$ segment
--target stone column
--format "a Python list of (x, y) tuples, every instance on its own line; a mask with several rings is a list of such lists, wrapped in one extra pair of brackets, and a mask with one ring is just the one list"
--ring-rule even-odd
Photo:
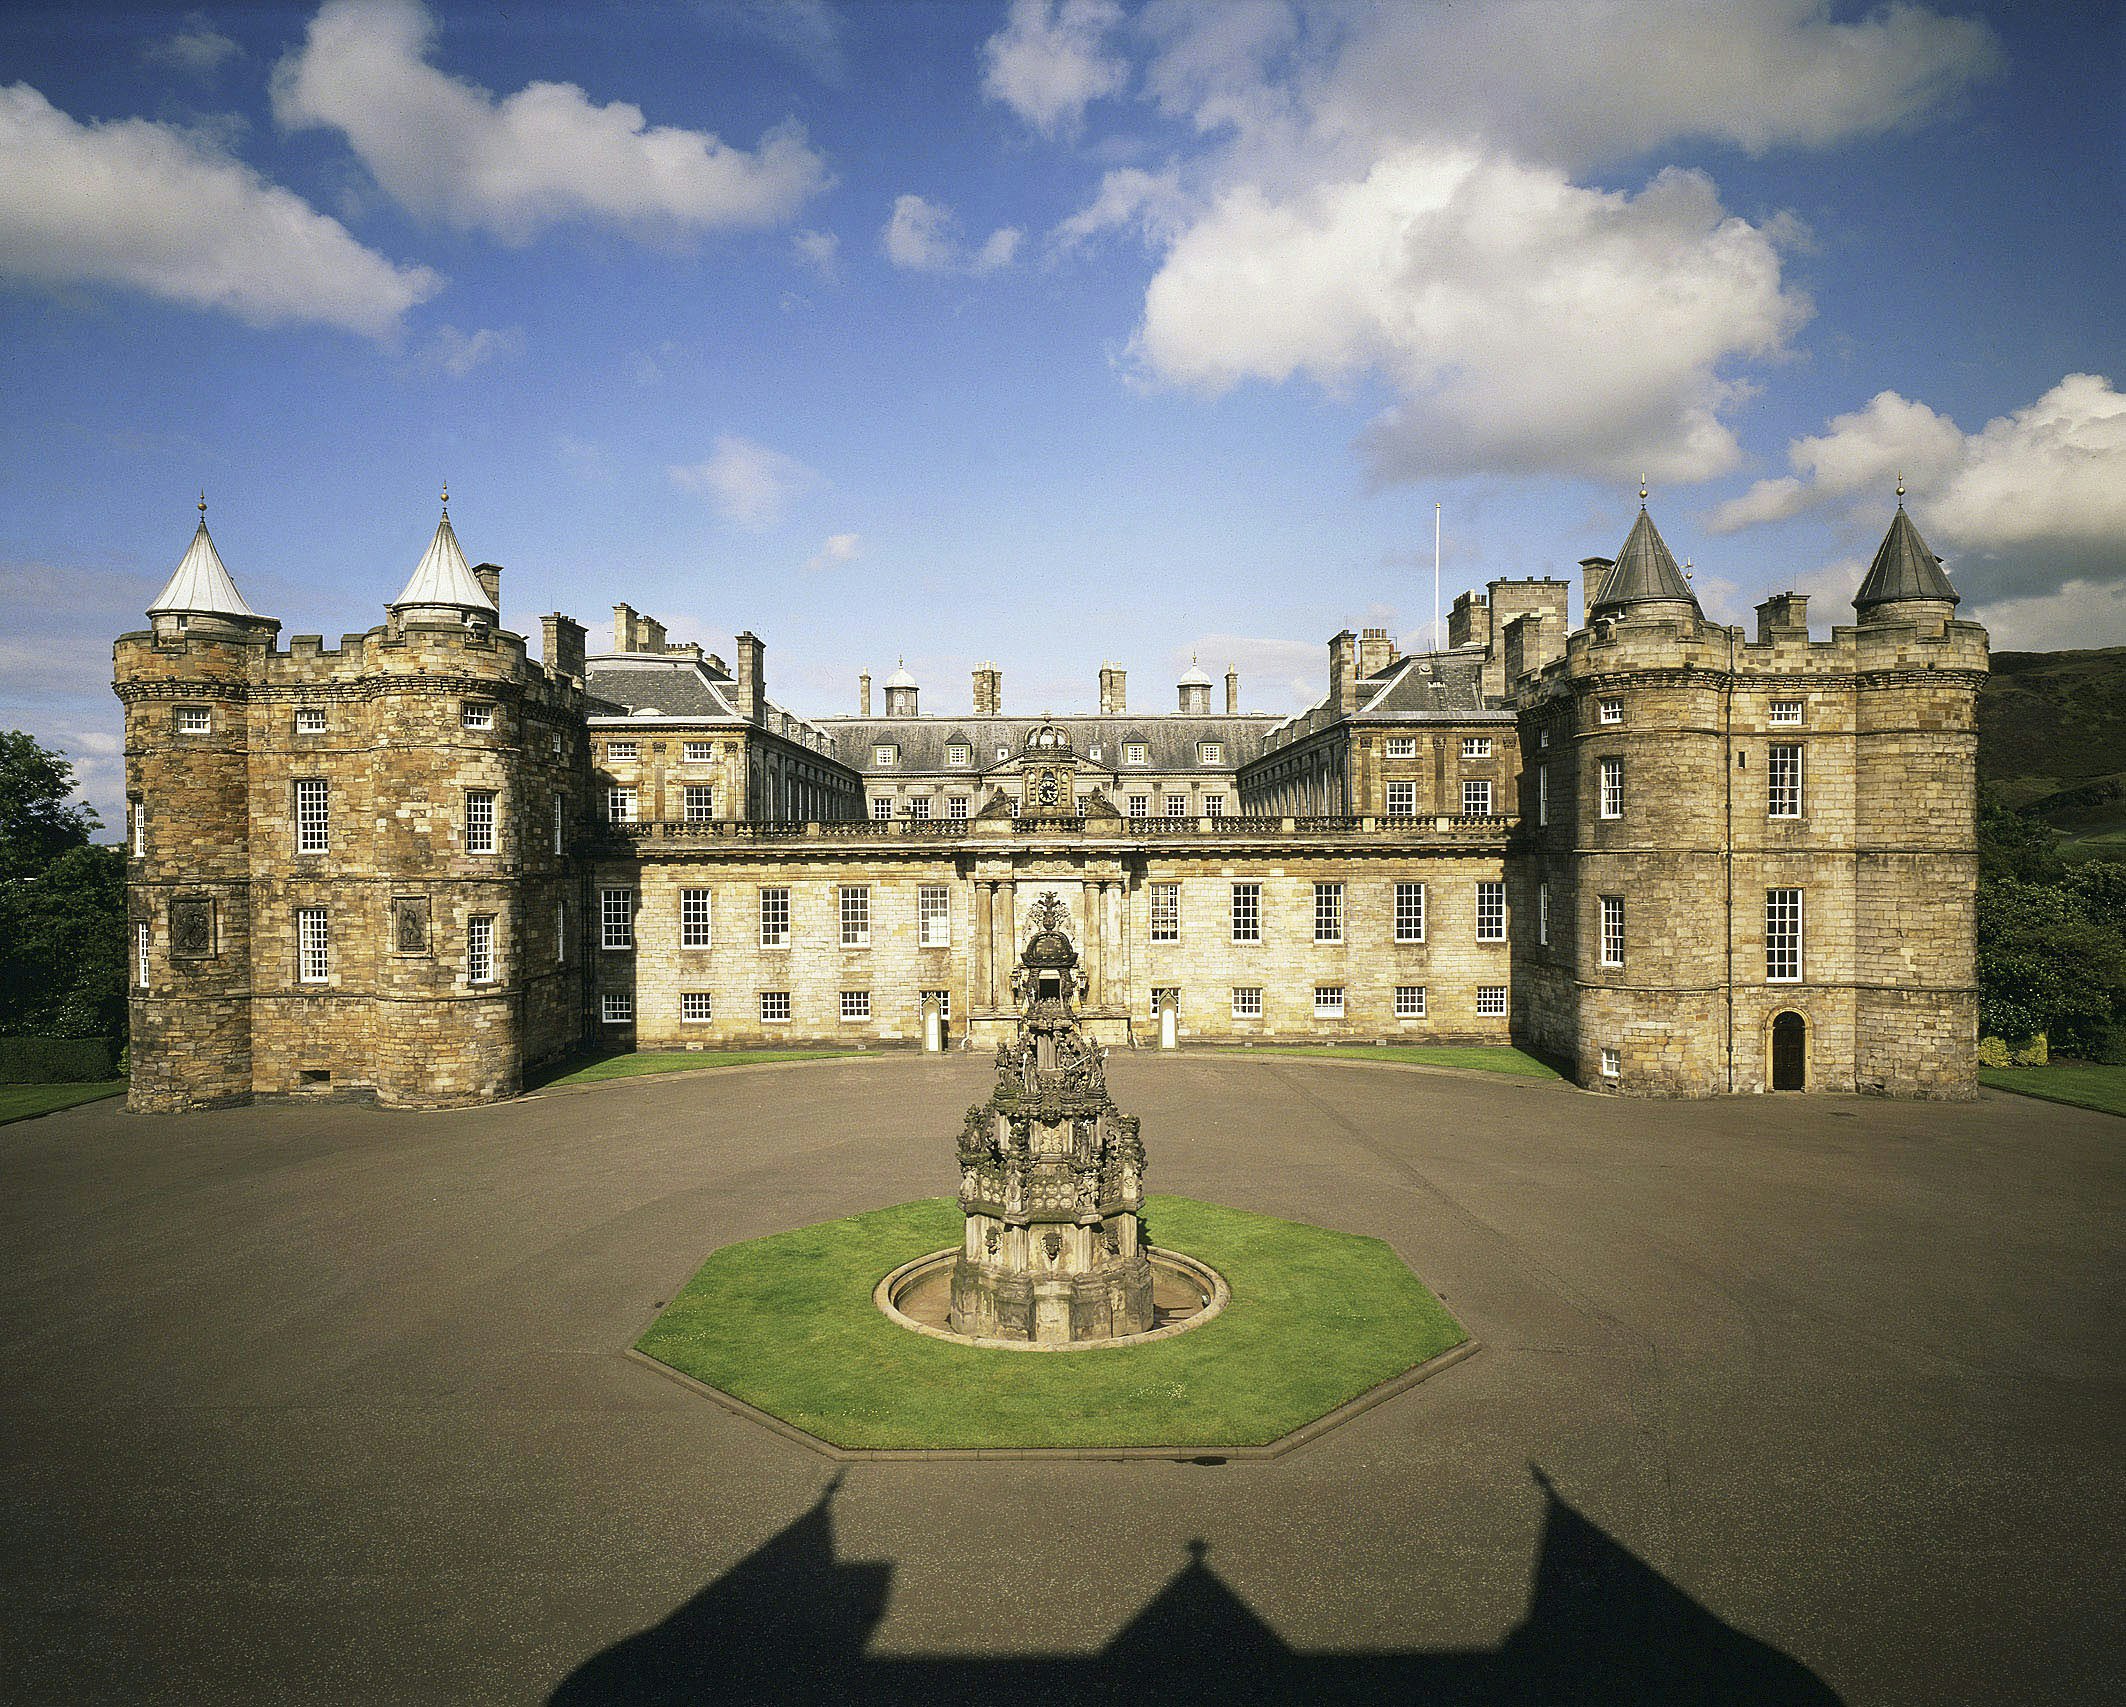
[(976, 879), (974, 883), (975, 916), (971, 959), (972, 963), (969, 994), (970, 1006), (994, 1006), (994, 977), (992, 885), (986, 880)]
[(1081, 932), (1084, 940), (1082, 961), (1086, 980), (1086, 1006), (1095, 1008), (1103, 1001), (1104, 975), (1102, 936), (1104, 921), (1104, 881), (1088, 877), (1081, 888), (1082, 908)]
[(1008, 878), (999, 880), (997, 887), (997, 904), (1001, 911), (1001, 923), (995, 934), (997, 952), (992, 963), (995, 967), (993, 1005), (1008, 1005), (1012, 1000), (1011, 976), (1019, 953), (1016, 917), (1015, 880)]

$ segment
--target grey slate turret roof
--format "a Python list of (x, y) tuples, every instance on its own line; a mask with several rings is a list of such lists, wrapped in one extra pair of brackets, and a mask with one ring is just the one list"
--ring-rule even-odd
[(1940, 561), (1929, 550), (1900, 502), (1895, 516), (1853, 601), (1856, 611), (1902, 600), (1936, 600), (1954, 604), (1961, 600), (1940, 566)]
[(1592, 607), (1592, 614), (1602, 614), (1643, 603), (1682, 602), (1699, 609), (1687, 579), (1643, 506), (1613, 566), (1607, 571)]
[(392, 607), (446, 607), (500, 614), (469, 565), (449, 522), (446, 494), (444, 511), (429, 545), (406, 586)]
[(189, 547), (174, 572), (147, 609), (147, 614), (214, 614), (256, 619), (257, 614), (243, 599), (216, 550), (205, 521), (205, 499), (200, 500), (200, 519)]

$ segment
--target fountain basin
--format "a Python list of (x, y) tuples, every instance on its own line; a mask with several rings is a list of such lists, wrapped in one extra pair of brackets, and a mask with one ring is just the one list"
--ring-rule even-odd
[(1042, 1341), (973, 1336), (954, 1332), (948, 1325), (953, 1270), (962, 1248), (954, 1246), (913, 1259), (889, 1272), (874, 1288), (874, 1304), (890, 1319), (903, 1328), (941, 1341), (984, 1349), (1045, 1352), (1074, 1352), (1140, 1345), (1175, 1337), (1215, 1318), (1230, 1300), (1230, 1288), (1216, 1269), (1192, 1257), (1153, 1246), (1143, 1248), (1153, 1273), (1154, 1326), (1143, 1332), (1109, 1338), (1073, 1341)]

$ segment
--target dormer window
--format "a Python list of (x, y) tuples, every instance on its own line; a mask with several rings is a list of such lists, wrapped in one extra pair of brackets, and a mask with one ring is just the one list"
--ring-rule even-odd
[(999, 761), (1004, 761), (1010, 758), (1010, 749), (1007, 745), (999, 744), (995, 749), (995, 758)]
[(1222, 743), (1214, 742), (1201, 742), (1198, 747), (1199, 761), (1207, 765), (1215, 765), (1223, 763), (1224, 751)]
[(965, 767), (971, 763), (971, 746), (963, 744), (952, 744), (947, 747), (947, 761), (949, 765)]
[(1088, 748), (1088, 757), (1094, 761), (1102, 759), (1102, 745), (1095, 743)]
[(895, 765), (897, 749), (893, 744), (880, 743), (874, 746), (874, 765), (878, 768), (891, 768)]
[(468, 730), (493, 730), (495, 721), (495, 709), (493, 704), (485, 702), (464, 702), (461, 708), (461, 725)]
[(1124, 745), (1124, 759), (1127, 764), (1140, 765), (1148, 762), (1148, 744), (1132, 742)]

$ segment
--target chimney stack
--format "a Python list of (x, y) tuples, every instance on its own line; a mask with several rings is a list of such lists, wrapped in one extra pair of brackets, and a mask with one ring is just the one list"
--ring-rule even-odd
[(764, 644), (749, 632), (736, 636), (736, 684), (739, 714), (757, 726), (765, 722)]
[(581, 680), (585, 676), (586, 632), (583, 626), (557, 612), (542, 617), (541, 622), (544, 661), (552, 671)]
[(1782, 635), (1808, 640), (1807, 615), (1808, 595), (1788, 591), (1776, 594), (1756, 606), (1757, 626), (1757, 643), (1765, 644)]
[(1360, 632), (1357, 667), (1360, 678), (1370, 678), (1388, 667), (1394, 661), (1394, 650), (1385, 627), (1366, 627)]
[(499, 618), (501, 607), (501, 590), (502, 566), (492, 563), (481, 563), (473, 568), (473, 574), (495, 607)]
[(1356, 636), (1346, 628), (1329, 640), (1330, 672), (1330, 692), (1337, 714), (1347, 716), (1355, 714), (1358, 705)]
[(1239, 679), (1236, 666), (1229, 665), (1225, 678), (1225, 707), (1227, 716), (1238, 716), (1240, 711), (1239, 692)]
[(973, 672), (973, 713), (977, 716), (997, 717), (1001, 715), (1001, 670), (993, 663), (986, 662), (975, 665)]
[(1099, 674), (1099, 710), (1102, 715), (1120, 715), (1126, 711), (1126, 672), (1121, 665), (1111, 662), (1102, 665)]
[(1608, 573), (1614, 566), (1614, 560), (1600, 557), (1592, 557), (1578, 561), (1583, 574), (1583, 625), (1592, 623), (1592, 609), (1602, 584)]
[(624, 603), (614, 605), (613, 647), (616, 652), (624, 653), (633, 650), (633, 641), (635, 613), (630, 605)]
[(859, 697), (859, 715), (867, 719), (872, 716), (872, 678), (867, 669), (859, 673), (858, 679)]

